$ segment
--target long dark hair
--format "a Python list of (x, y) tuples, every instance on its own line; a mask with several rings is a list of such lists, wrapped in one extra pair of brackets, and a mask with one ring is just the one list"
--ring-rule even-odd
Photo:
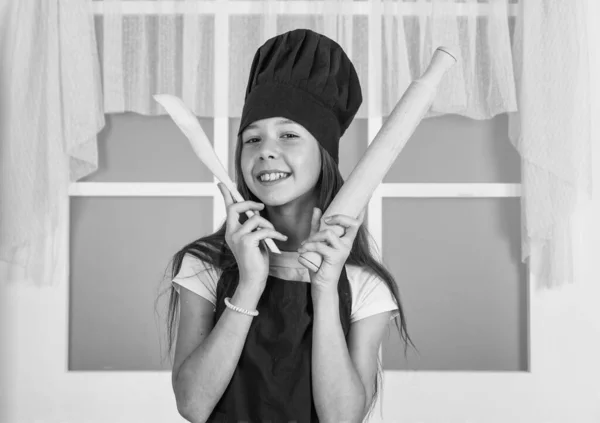
[[(226, 221), (216, 232), (191, 242), (175, 254), (171, 261), (171, 281), (178, 273), (185, 255), (189, 254), (222, 271), (237, 270), (237, 264), (234, 256), (225, 241)], [(405, 318), (398, 289), (393, 276), (375, 257), (372, 253), (369, 240), (372, 238), (365, 226), (361, 225), (355, 239), (346, 263), (371, 269), (387, 284), (398, 306), (398, 316), (394, 319), (401, 338), (404, 342), (404, 354), (406, 358), (408, 343), (415, 346), (408, 334)], [(319, 145), (321, 160), (321, 170), (319, 179), (316, 186), (319, 194), (317, 206), (324, 213), (344, 183), (343, 178), (339, 171), (338, 166), (326, 150)], [(172, 283), (169, 289), (170, 295), (167, 321), (168, 335), (168, 352), (171, 353), (177, 331), (179, 312), (178, 305), (179, 297)], [(244, 199), (258, 202), (262, 202), (249, 189), (244, 180), (241, 169), (241, 156), (243, 144), (238, 136), (235, 154), (235, 171), (237, 182), (237, 189)], [(369, 416), (372, 412), (382, 381), (382, 372), (381, 363), (378, 358), (378, 366), (373, 396), (371, 400)], [(230, 274), (235, 276), (235, 272)]]

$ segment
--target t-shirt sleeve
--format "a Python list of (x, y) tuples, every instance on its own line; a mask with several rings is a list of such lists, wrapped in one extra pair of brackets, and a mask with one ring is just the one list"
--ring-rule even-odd
[(352, 304), (351, 323), (379, 313), (390, 311), (396, 311), (391, 314), (390, 321), (399, 316), (398, 307), (392, 294), (385, 281), (375, 274), (364, 270), (356, 273), (357, 280), (352, 283), (353, 287), (353, 297)]
[(173, 280), (173, 286), (179, 294), (180, 292), (180, 285), (208, 300), (214, 305), (216, 305), (216, 288), (219, 277), (217, 270), (205, 262), (189, 254), (185, 254), (179, 271)]

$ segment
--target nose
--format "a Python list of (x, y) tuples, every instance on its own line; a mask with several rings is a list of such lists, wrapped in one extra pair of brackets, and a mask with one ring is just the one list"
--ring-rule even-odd
[(261, 159), (274, 158), (278, 157), (279, 153), (279, 148), (276, 141), (273, 137), (265, 137), (261, 143), (259, 149), (259, 156)]

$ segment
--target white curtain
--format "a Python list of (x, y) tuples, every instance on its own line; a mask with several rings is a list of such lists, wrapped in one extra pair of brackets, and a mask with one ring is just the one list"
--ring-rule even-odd
[(411, 81), (423, 73), (436, 46), (445, 45), (459, 48), (460, 60), (445, 78), (430, 115), (453, 113), (477, 119), (488, 119), (500, 113), (516, 111), (516, 104), (510, 35), (509, 4), (507, 0), (496, 0), (489, 2), (444, 0), (422, 1), (384, 0), (381, 5), (381, 45), (382, 67), (378, 74), (382, 83), (381, 91), (377, 92), (374, 110), (368, 108), (369, 14), (352, 14), (357, 5), (366, 11), (371, 2), (343, 0), (308, 1), (304, 2), (271, 0), (249, 2), (248, 13), (240, 14), (235, 0), (228, 3), (233, 13), (229, 20), (229, 31), (225, 34), (215, 21), (216, 3), (209, 7), (195, 0), (169, 2), (153, 1), (164, 14), (127, 14), (136, 2), (123, 0), (104, 0), (98, 7), (102, 12), (102, 18), (98, 23), (104, 87), (104, 105), (106, 114), (130, 111), (148, 115), (165, 113), (151, 97), (156, 93), (170, 93), (181, 97), (198, 116), (214, 116), (215, 35), (229, 37), (229, 117), (239, 117), (243, 106), (244, 95), (253, 56), (257, 48), (267, 39), (280, 33), (297, 28), (308, 28), (327, 35), (341, 45), (353, 61), (362, 84), (364, 101), (356, 117), (387, 116)]
[(104, 125), (98, 59), (94, 36), (90, 3), (79, 0), (29, 0), (4, 2), (0, 7), (0, 280), (4, 282), (29, 281), (37, 285), (53, 285), (60, 270), (61, 242), (59, 224), (65, 223), (68, 183), (84, 176), (98, 168), (96, 135)]
[[(518, 72), (537, 72), (545, 66), (544, 50), (526, 50), (531, 60), (524, 60), (522, 55), (513, 56), (511, 37), (514, 21), (509, 12), (518, 9), (513, 0), (383, 0), (378, 11), (367, 1), (333, 0), (300, 2), (273, 0), (225, 3), (194, 0), (140, 2), (132, 0), (77, 1), (37, 0), (35, 10), (13, 2), (4, 32), (33, 50), (35, 39), (45, 41), (37, 54), (3, 41), (1, 54), (16, 63), (5, 68), (2, 101), (9, 104), (19, 120), (9, 119), (7, 145), (24, 158), (42, 165), (36, 172), (51, 179), (65, 172), (43, 155), (50, 143), (61, 146), (61, 153), (70, 160), (70, 181), (74, 181), (98, 169), (95, 135), (103, 125), (103, 113), (135, 112), (150, 116), (165, 113), (151, 97), (156, 93), (169, 93), (181, 97), (198, 116), (215, 117), (215, 50), (215, 37), (227, 37), (229, 54), (228, 117), (239, 117), (253, 54), (265, 40), (277, 34), (299, 27), (314, 29), (336, 40), (350, 56), (362, 83), (364, 101), (356, 117), (387, 116), (409, 84), (425, 70), (434, 49), (440, 45), (452, 46), (459, 54), (459, 63), (446, 75), (429, 116), (453, 113), (476, 119), (488, 119), (500, 113), (517, 112), (514, 56), (524, 61)], [(524, 187), (523, 260), (529, 255), (532, 241), (541, 235), (535, 228), (553, 228), (568, 212), (573, 199), (558, 192), (561, 184), (573, 183), (569, 170), (577, 164), (563, 162), (580, 155), (583, 132), (562, 131), (563, 149), (558, 153), (541, 137), (529, 136), (542, 128), (536, 120), (530, 132), (528, 114), (520, 127), (514, 131), (517, 150), (525, 156), (523, 178)], [(56, 214), (57, 193), (32, 181), (27, 163), (13, 163), (9, 169), (12, 179), (2, 179), (2, 259), (9, 263), (20, 262), (27, 270), (43, 263), (49, 255), (29, 255), (33, 246), (53, 243), (56, 219), (47, 224), (40, 224)], [(376, 71), (382, 87), (369, 107), (369, 13), (381, 14), (381, 69)], [(561, 12), (548, 2), (522, 2), (519, 7), (526, 30), (519, 33), (524, 46), (529, 42), (526, 34), (533, 31), (525, 19)], [(538, 158), (566, 171), (555, 175), (554, 181), (539, 182), (528, 167)], [(548, 100), (522, 77), (521, 102), (527, 111), (534, 107), (536, 94)], [(547, 122), (560, 122), (573, 110), (571, 102), (543, 111)], [(565, 42), (557, 44), (562, 62), (568, 62), (577, 51)], [(564, 238), (545, 230), (546, 245), (557, 250)], [(230, 7), (229, 25), (224, 27), (215, 14), (221, 7)], [(547, 215), (544, 200), (555, 197), (553, 215)], [(24, 87), (30, 88), (31, 98), (19, 100)], [(583, 168), (579, 181), (589, 180), (589, 172)], [(564, 19), (576, 19), (573, 13), (564, 13)], [(534, 30), (551, 33), (553, 29), (543, 27)], [(35, 198), (22, 195), (37, 190)], [(38, 207), (41, 198), (47, 199), (44, 207)], [(18, 68), (38, 70), (21, 73)], [(366, 13), (352, 14), (357, 7)], [(571, 258), (562, 256), (565, 267)], [(551, 273), (548, 285), (556, 278)]]
[(522, 158), (522, 261), (530, 256), (530, 265), (544, 287), (554, 287), (573, 282), (577, 279), (576, 259), (574, 250), (582, 235), (572, 228), (578, 208), (591, 198), (592, 190), (591, 155), (591, 115), (592, 99), (598, 94), (591, 91), (590, 66), (590, 54), (595, 55), (588, 31), (587, 19), (590, 4), (584, 1), (558, 0), (540, 0), (536, 1), (521, 1), (519, 5), (519, 18), (515, 32), (514, 54), (519, 98), (519, 112), (510, 115), (510, 139)]

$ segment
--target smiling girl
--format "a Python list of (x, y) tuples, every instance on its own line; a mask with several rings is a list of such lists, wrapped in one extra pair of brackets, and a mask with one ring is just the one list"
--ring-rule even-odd
[[(354, 67), (338, 43), (310, 30), (299, 29), (271, 38), (256, 52), (251, 68), (235, 153), (237, 188), (246, 201), (235, 203), (224, 184), (218, 184), (227, 208), (227, 219), (215, 233), (197, 240), (182, 248), (173, 258), (171, 297), (169, 315), (169, 352), (177, 332), (172, 378), (178, 411), (191, 422), (361, 422), (372, 408), (380, 380), (378, 353), (386, 327), (394, 317), (402, 339), (411, 343), (394, 277), (371, 253), (367, 229), (363, 227), (364, 211), (358, 216), (335, 215), (323, 220), (325, 224), (342, 226), (346, 232), (340, 237), (328, 228), (319, 232), (322, 215), (344, 183), (338, 168), (338, 143), (362, 103), (361, 87)], [(305, 251), (317, 251), (324, 259), (317, 273), (305, 268), (297, 259)], [(271, 237), (282, 253), (271, 253), (260, 241)], [(246, 219), (247, 210), (258, 212), (255, 216)], [(174, 325), (177, 311), (180, 321)]]

